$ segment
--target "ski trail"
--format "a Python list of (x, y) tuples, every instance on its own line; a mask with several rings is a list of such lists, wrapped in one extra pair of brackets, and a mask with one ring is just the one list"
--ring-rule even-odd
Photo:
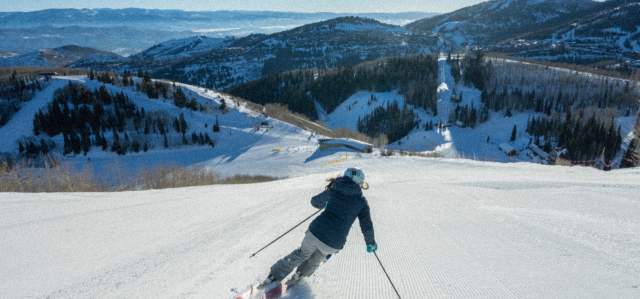
[(16, 152), (17, 146), (17, 142), (21, 137), (33, 135), (33, 117), (38, 111), (44, 107), (53, 99), (53, 95), (56, 90), (64, 86), (67, 81), (54, 78), (43, 90), (39, 92), (29, 101), (23, 104), (19, 111), (15, 113), (9, 121), (4, 126), (0, 127), (0, 148), (0, 152)]
[[(505, 164), (452, 160), (390, 157), (350, 161), (354, 166), (365, 168), (371, 188), (364, 193), (370, 204), (379, 249), (378, 254), (403, 298), (635, 298), (639, 296), (640, 274), (640, 244), (635, 236), (640, 229), (637, 171), (615, 171), (606, 173), (586, 168), (547, 167), (523, 163)], [(9, 298), (39, 297), (64, 298), (228, 298), (231, 288), (241, 288), (265, 278), (273, 263), (299, 246), (308, 223), (297, 229), (254, 258), (249, 258), (250, 254), (313, 212), (308, 200), (323, 189), (332, 167), (319, 174), (260, 184), (232, 186), (214, 186), (153, 191), (92, 194), (0, 194), (0, 252), (11, 259), (0, 259), (0, 293)], [(396, 298), (395, 294), (373, 255), (367, 253), (359, 226), (355, 223), (344, 249), (284, 298), (293, 299), (326, 298)]]

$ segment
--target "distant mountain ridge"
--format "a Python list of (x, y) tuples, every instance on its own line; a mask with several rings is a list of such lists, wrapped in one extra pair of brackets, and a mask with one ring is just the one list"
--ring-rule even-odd
[(460, 9), (456, 11), (417, 21), (407, 25), (407, 29), (426, 34), (435, 34), (440, 37), (443, 45), (450, 47), (484, 45), (497, 42), (513, 36), (534, 30), (538, 26), (558, 21), (577, 12), (593, 7), (597, 2), (590, 0), (493, 0)]
[(89, 61), (94, 62), (116, 61), (122, 59), (123, 57), (113, 53), (75, 45), (68, 45), (62, 47), (51, 49), (43, 49), (21, 55), (11, 56), (0, 60), (0, 67), (63, 67), (71, 64), (75, 62)]
[(158, 30), (190, 30), (212, 28), (217, 24), (226, 24), (232, 27), (238, 24), (245, 24), (248, 28), (253, 22), (268, 26), (294, 25), (292, 27), (328, 19), (347, 16), (356, 16), (376, 19), (398, 25), (403, 25), (412, 21), (435, 15), (435, 13), (423, 12), (377, 13), (339, 13), (321, 12), (315, 13), (268, 11), (191, 11), (131, 8), (123, 9), (114, 9), (105, 8), (101, 9), (51, 9), (27, 12), (0, 12), (0, 28), (24, 28), (42, 26), (89, 26), (93, 27), (134, 26), (153, 26)]
[[(141, 14), (153, 15), (137, 18), (131, 17), (129, 21), (145, 26), (157, 22), (159, 14), (176, 23), (189, 18), (188, 26), (202, 26), (199, 21), (213, 15), (221, 15), (220, 21), (242, 24), (239, 28), (225, 28), (225, 33), (256, 30), (253, 34), (225, 38), (216, 28), (204, 29), (202, 33), (176, 32), (159, 42), (127, 58), (101, 59), (83, 59), (72, 62), (70, 66), (109, 70), (147, 70), (154, 76), (215, 88), (224, 89), (271, 74), (301, 68), (329, 68), (352, 65), (368, 60), (384, 57), (467, 49), (475, 47), (532, 59), (578, 63), (593, 63), (606, 62), (606, 67), (620, 68), (621, 64), (640, 67), (640, 0), (611, 0), (604, 2), (588, 0), (492, 0), (445, 14), (424, 18), (404, 26), (389, 24), (379, 19), (393, 14), (374, 14), (378, 19), (350, 16), (334, 18), (291, 28), (281, 22), (301, 17), (333, 16), (340, 14), (322, 13), (313, 14), (270, 12), (195, 12), (130, 9), (120, 10), (64, 10), (42, 11), (33, 13), (59, 15), (62, 23), (71, 22), (70, 16), (80, 15), (75, 22), (104, 20), (106, 15), (115, 15), (114, 20)], [(261, 29), (247, 23), (257, 19), (273, 21), (268, 31), (279, 31), (274, 33), (261, 33)], [(13, 20), (7, 24), (17, 23), (26, 13), (0, 13), (0, 20)], [(32, 38), (34, 42), (56, 34), (44, 33), (40, 39), (36, 30)], [(416, 18), (417, 14), (408, 13), (403, 15)], [(102, 27), (93, 27), (97, 33)], [(113, 30), (116, 36), (120, 30)]]
[[(180, 51), (185, 44), (188, 49), (190, 43), (199, 39), (193, 38), (163, 43), (144, 52), (119, 62), (75, 65), (97, 69), (135, 70), (140, 69), (150, 71), (155, 76), (215, 88), (224, 89), (249, 81), (257, 79), (267, 74), (302, 68), (328, 68), (340, 66), (353, 65), (363, 61), (384, 57), (435, 52), (436, 39), (430, 36), (415, 34), (403, 27), (384, 23), (371, 19), (356, 17), (342, 17), (321, 22), (306, 25), (273, 34), (254, 34), (241, 38), (229, 39), (220, 45), (203, 52)], [(173, 53), (169, 57), (164, 53)]]
[[(128, 8), (130, 9), (54, 9), (26, 12), (0, 12), (0, 50), (15, 52), (21, 54), (44, 48), (54, 48), (70, 44), (77, 44), (117, 53), (121, 55), (130, 55), (138, 53), (156, 44), (169, 40), (189, 37), (196, 35), (205, 35), (216, 38), (231, 36), (240, 37), (257, 33), (269, 34), (316, 22), (355, 14), (329, 13), (310, 13), (258, 11), (189, 11)], [(354, 15), (376, 19), (388, 24), (402, 25), (436, 14), (425, 12), (408, 12), (404, 13), (362, 13)]]
[(409, 24), (405, 27), (417, 33), (437, 36), (441, 49), (456, 50), (477, 46), (490, 51), (501, 52), (525, 58), (549, 61), (558, 61), (582, 64), (595, 64), (600, 67), (613, 68), (629, 73), (629, 66), (640, 67), (640, 0), (611, 0), (598, 2), (590, 0), (492, 0), (468, 7), (449, 13), (427, 18)]
[(174, 59), (182, 57), (186, 57), (209, 51), (216, 48), (221, 47), (233, 40), (230, 38), (213, 38), (202, 35), (195, 36), (181, 39), (175, 39), (160, 43), (142, 52), (131, 57), (134, 59), (143, 59), (147, 58), (156, 59)]
[(151, 28), (121, 27), (123, 26), (111, 27), (80, 26), (74, 25), (65, 27), (51, 26), (43, 26), (23, 28), (0, 28), (0, 49), (17, 53), (23, 54), (45, 48), (55, 48), (71, 44), (75, 44), (116, 53), (120, 55), (130, 55), (138, 53), (157, 43), (170, 39), (183, 38), (195, 35), (192, 31), (170, 31)]
[(640, 0), (611, 0), (599, 3), (591, 8), (566, 18), (562, 22), (546, 26), (519, 36), (508, 39), (497, 44), (494, 49), (520, 56), (549, 60), (555, 60), (579, 63), (588, 63), (608, 59), (618, 61), (625, 61), (640, 68)]

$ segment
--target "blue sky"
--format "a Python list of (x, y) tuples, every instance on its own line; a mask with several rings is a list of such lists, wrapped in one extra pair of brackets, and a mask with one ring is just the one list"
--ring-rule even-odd
[(114, 8), (136, 7), (149, 8), (162, 8), (192, 10), (270, 10), (316, 12), (390, 12), (413, 11), (446, 12), (483, 1), (481, 0), (447, 0), (443, 1), (433, 0), (176, 0), (172, 1), (160, 0), (24, 0), (20, 1), (12, 0), (0, 0), (0, 11), (27, 11), (51, 8), (101, 8), (105, 7)]

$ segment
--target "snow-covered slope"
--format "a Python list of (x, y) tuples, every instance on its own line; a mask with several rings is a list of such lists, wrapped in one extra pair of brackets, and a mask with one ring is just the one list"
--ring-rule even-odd
[(560, 23), (544, 26), (539, 29), (520, 36), (513, 36), (496, 46), (494, 50), (509, 52), (519, 56), (543, 60), (555, 60), (582, 63), (589, 63), (601, 60), (610, 60), (627, 63), (637, 67), (640, 66), (638, 59), (640, 48), (640, 1), (611, 0), (601, 3), (591, 9), (567, 18)]
[[(531, 154), (528, 148), (532, 137), (526, 131), (529, 118), (542, 115), (532, 111), (518, 112), (507, 118), (502, 112), (489, 112), (488, 121), (479, 123), (474, 127), (464, 127), (450, 120), (450, 116), (455, 110), (458, 105), (462, 107), (466, 106), (478, 109), (482, 108), (481, 91), (475, 88), (467, 86), (462, 82), (456, 83), (452, 75), (450, 66), (445, 57), (440, 57), (439, 62), (438, 115), (434, 116), (431, 112), (409, 105), (407, 106), (416, 114), (418, 126), (405, 137), (400, 140), (389, 145), (390, 149), (407, 151), (435, 153), (448, 158), (465, 158), (477, 160), (507, 162), (543, 162), (535, 155)], [(340, 104), (331, 114), (320, 113), (319, 119), (332, 129), (345, 128), (358, 132), (358, 120), (363, 119), (379, 107), (384, 107), (397, 102), (400, 108), (406, 106), (404, 96), (395, 91), (387, 92), (379, 92), (359, 91)], [(633, 136), (633, 132), (636, 116), (618, 117), (622, 135), (625, 139), (623, 147), (626, 148)], [(500, 149), (500, 145), (505, 143), (517, 150), (518, 154), (513, 156), (508, 155)], [(517, 137), (515, 141), (511, 141), (511, 133), (515, 125), (517, 132)], [(452, 102), (453, 95), (462, 97), (459, 102)], [(443, 127), (437, 126), (444, 123)], [(621, 156), (625, 151), (621, 150)]]
[[(151, 99), (130, 87), (107, 85), (107, 89), (112, 93), (124, 92), (137, 107), (143, 108), (149, 113), (160, 112), (175, 116), (183, 114), (188, 126), (186, 136), (191, 136), (192, 132), (199, 133), (204, 132), (209, 134), (215, 143), (215, 147), (204, 145), (171, 146), (169, 149), (163, 148), (161, 139), (150, 137), (150, 148), (148, 152), (128, 153), (123, 156), (95, 147), (86, 155), (73, 155), (61, 156), (63, 139), (60, 134), (51, 139), (57, 143), (56, 155), (60, 155), (61, 163), (80, 169), (91, 168), (100, 180), (124, 175), (124, 180), (142, 171), (159, 166), (193, 166), (204, 167), (223, 175), (250, 174), (272, 175), (278, 177), (285, 177), (308, 165), (321, 164), (327, 161), (316, 161), (317, 141), (315, 134), (286, 123), (270, 118), (248, 108), (242, 102), (238, 102), (226, 95), (210, 90), (189, 85), (177, 84), (182, 87), (189, 98), (194, 98), (205, 107), (205, 111), (193, 111), (176, 107), (171, 100)], [(103, 84), (84, 77), (54, 77), (50, 84), (22, 107), (5, 126), (0, 128), (0, 152), (18, 154), (18, 140), (33, 135), (33, 119), (35, 114), (46, 107), (51, 101), (56, 90), (73, 82), (85, 86), (90, 90), (99, 88)], [(220, 133), (212, 133), (212, 127), (217, 119), (220, 125)], [(224, 99), (228, 111), (222, 112), (218, 108)], [(180, 137), (169, 135), (171, 144), (180, 144), (179, 140), (172, 140)], [(137, 134), (132, 131), (127, 131), (133, 140)]]
[[(463, 128), (452, 124), (444, 128), (435, 128), (429, 131), (418, 128), (401, 140), (391, 145), (390, 148), (421, 152), (428, 151), (433, 151), (450, 158), (465, 158), (483, 160), (508, 162), (523, 161), (533, 161), (526, 153), (526, 148), (530, 137), (525, 131), (528, 119), (532, 114), (527, 112), (516, 114), (511, 117), (506, 117), (500, 113), (491, 113), (488, 121), (480, 124), (473, 128)], [(438, 116), (433, 116), (423, 112), (418, 113), (422, 127), (427, 123), (450, 123), (449, 117), (455, 109), (456, 105), (465, 106), (481, 107), (480, 93), (478, 89), (466, 86), (462, 82), (456, 83), (451, 73), (451, 68), (445, 58), (439, 58), (441, 90), (438, 94)], [(517, 156), (510, 157), (500, 150), (499, 145), (505, 142), (510, 142), (510, 133), (515, 124), (519, 130), (519, 139), (511, 144), (521, 153)], [(460, 104), (453, 103), (451, 99), (454, 93), (463, 95)]]
[(486, 46), (492, 43), (537, 30), (542, 26), (548, 26), (589, 8), (593, 7), (597, 2), (590, 0), (490, 0), (449, 13), (417, 21), (406, 26), (412, 31), (438, 35), (442, 45), (454, 48), (470, 45)]
[(330, 114), (320, 118), (320, 120), (326, 123), (326, 125), (333, 129), (345, 128), (354, 131), (358, 131), (358, 120), (361, 119), (370, 114), (378, 107), (385, 107), (395, 102), (401, 107), (405, 106), (404, 96), (400, 95), (397, 91), (387, 92), (374, 92), (360, 91), (350, 97), (341, 104)]
[[(230, 288), (245, 286), (264, 277), (272, 263), (298, 246), (306, 229), (299, 228), (256, 257), (248, 258), (251, 253), (314, 211), (308, 202), (310, 197), (323, 189), (326, 177), (347, 166), (361, 166), (367, 172), (371, 188), (365, 192), (370, 204), (379, 248), (378, 253), (403, 298), (636, 298), (640, 296), (639, 221), (637, 216), (640, 211), (638, 170), (603, 172), (588, 168), (549, 167), (530, 164), (502, 164), (398, 157), (394, 158), (365, 158), (309, 169), (316, 174), (256, 185), (202, 187), (158, 191), (88, 194), (0, 194), (0, 293), (7, 298), (41, 297), (64, 298), (230, 298)], [(357, 223), (353, 228), (345, 248), (320, 268), (313, 277), (296, 288), (288, 298), (396, 298), (374, 256), (367, 254)]]
[(195, 55), (220, 47), (224, 46), (226, 40), (222, 38), (212, 38), (200, 35), (201, 36), (197, 36), (181, 39), (175, 39), (160, 43), (132, 57), (134, 58), (141, 59), (175, 59), (187, 57)]
[(383, 57), (432, 52), (437, 40), (430, 36), (413, 34), (408, 30), (400, 26), (385, 24), (373, 19), (356, 17), (341, 17), (320, 22), (309, 24), (273, 34), (253, 34), (240, 38), (227, 40), (220, 47), (211, 47), (206, 51), (193, 52), (190, 46), (183, 47), (175, 45), (185, 44), (192, 45), (192, 40), (180, 40), (169, 42), (157, 49), (151, 48), (147, 52), (118, 63), (99, 63), (83, 65), (93, 69), (148, 70), (155, 77), (169, 79), (217, 89), (225, 89), (260, 78), (264, 75), (302, 68), (329, 68), (356, 64), (360, 62)]
[(6, 51), (0, 51), (0, 59), (9, 58), (17, 55), (17, 54), (12, 52)]

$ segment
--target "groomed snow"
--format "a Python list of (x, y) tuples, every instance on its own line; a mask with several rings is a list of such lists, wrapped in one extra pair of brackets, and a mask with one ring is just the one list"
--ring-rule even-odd
[[(303, 237), (304, 228), (298, 229), (251, 260), (251, 253), (314, 211), (308, 202), (310, 197), (323, 189), (325, 179), (344, 167), (353, 165), (365, 168), (371, 187), (365, 194), (370, 203), (381, 258), (404, 298), (640, 298), (640, 227), (639, 170), (603, 172), (589, 168), (550, 167), (531, 164), (506, 164), (399, 157), (395, 158), (365, 158), (314, 169), (315, 174), (264, 184), (202, 187), (158, 191), (88, 194), (0, 194), (0, 294), (5, 298), (45, 297), (52, 298), (229, 298), (231, 288), (245, 286), (265, 276), (272, 262), (294, 249)], [(333, 257), (287, 298), (395, 298), (392, 290), (373, 256), (366, 253), (363, 239), (356, 223), (344, 250)]]

